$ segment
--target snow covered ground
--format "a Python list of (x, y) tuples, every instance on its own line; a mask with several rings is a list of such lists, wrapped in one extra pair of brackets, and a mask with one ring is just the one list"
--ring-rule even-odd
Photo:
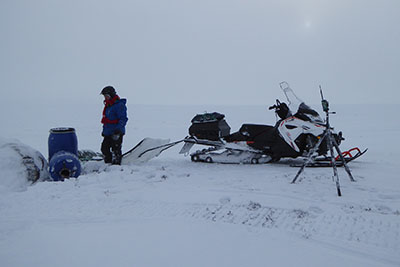
[[(332, 116), (332, 125), (338, 130), (342, 130), (346, 139), (341, 146), (343, 150), (355, 146), (370, 149), (363, 157), (349, 164), (356, 181), (351, 183), (342, 167), (339, 171), (343, 197), (337, 197), (331, 168), (307, 168), (297, 184), (290, 184), (298, 169), (289, 167), (288, 161), (262, 165), (227, 165), (196, 163), (178, 153), (180, 146), (174, 147), (147, 163), (128, 166), (106, 166), (101, 163), (88, 163), (83, 166), (84, 172), (79, 178), (60, 182), (41, 182), (29, 187), (20, 173), (10, 171), (9, 153), (2, 150), (0, 168), (0, 266), (232, 266), (400, 266), (400, 185), (399, 170), (400, 146), (397, 140), (400, 135), (400, 124), (396, 117), (399, 105), (336, 105), (331, 98), (331, 109), (338, 114)], [(47, 157), (47, 144), (48, 130), (53, 127), (63, 126), (76, 127), (80, 149), (99, 150), (101, 140), (100, 129), (101, 100), (95, 102), (77, 103), (72, 107), (69, 101), (43, 105), (24, 103), (17, 107), (10, 106), (6, 111), (14, 117), (1, 118), (2, 138), (14, 138), (38, 150)], [(186, 135), (192, 116), (205, 111), (217, 111), (225, 114), (233, 132), (243, 123), (275, 124), (275, 115), (264, 106), (152, 106), (130, 105), (128, 100), (129, 119), (123, 150), (128, 150), (145, 137), (180, 139)], [(17, 111), (22, 106), (28, 111), (24, 115)], [(95, 164), (103, 171), (91, 172)], [(319, 105), (312, 106), (320, 111)]]

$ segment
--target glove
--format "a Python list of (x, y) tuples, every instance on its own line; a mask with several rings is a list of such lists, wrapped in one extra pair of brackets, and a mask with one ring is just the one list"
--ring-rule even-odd
[(115, 142), (116, 141), (120, 138), (121, 134), (122, 134), (120, 130), (115, 130), (113, 136), (112, 134), (112, 138)]

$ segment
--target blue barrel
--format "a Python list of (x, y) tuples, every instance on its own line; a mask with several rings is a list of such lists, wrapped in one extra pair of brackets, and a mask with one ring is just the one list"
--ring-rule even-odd
[(81, 171), (81, 167), (80, 162), (78, 158), (78, 143), (76, 134), (74, 128), (68, 128), (63, 127), (59, 128), (54, 128), (50, 130), (50, 134), (48, 139), (49, 165), (49, 169), (50, 175), (54, 181), (62, 181), (67, 178), (74, 177), (78, 177)]
[(74, 128), (61, 127), (59, 128), (53, 128), (50, 130), (50, 134), (48, 139), (48, 143), (49, 161), (51, 160), (52, 156), (56, 153), (60, 151), (64, 151), (69, 152), (75, 155), (78, 155), (78, 143), (76, 134)]
[(81, 167), (79, 159), (77, 156), (69, 152), (64, 151), (60, 151), (55, 153), (51, 159), (49, 163), (49, 169), (50, 175), (54, 181), (62, 181), (69, 178), (73, 177), (77, 178), (81, 172)]

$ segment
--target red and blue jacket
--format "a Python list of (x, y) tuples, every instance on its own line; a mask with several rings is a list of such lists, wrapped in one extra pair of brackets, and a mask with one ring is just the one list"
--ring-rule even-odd
[(125, 134), (125, 127), (128, 120), (127, 115), (126, 99), (120, 99), (117, 94), (115, 97), (107, 101), (106, 99), (104, 102), (105, 106), (103, 112), (103, 116), (101, 121), (103, 125), (103, 129), (102, 134), (104, 136), (110, 136), (114, 134), (118, 134), (120, 133)]

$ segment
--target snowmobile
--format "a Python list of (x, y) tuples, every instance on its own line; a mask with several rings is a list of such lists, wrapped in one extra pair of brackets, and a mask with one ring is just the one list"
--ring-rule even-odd
[[(312, 148), (315, 147), (325, 130), (327, 126), (318, 113), (299, 98), (295, 94), (287, 82), (283, 82), (279, 84), (287, 100), (287, 104), (277, 99), (275, 104), (268, 108), (275, 111), (278, 119), (275, 125), (243, 124), (238, 132), (230, 133), (230, 127), (225, 120), (225, 115), (216, 112), (196, 115), (192, 120), (192, 124), (189, 129), (189, 135), (183, 141), (184, 145), (180, 152), (182, 154), (188, 154), (194, 145), (202, 145), (208, 147), (190, 154), (191, 160), (195, 162), (252, 164), (276, 162), (283, 158), (289, 158), (306, 157)], [(330, 159), (328, 155), (328, 146), (325, 139), (316, 150), (317, 155), (310, 166), (330, 166)], [(366, 152), (366, 150), (362, 152), (356, 147), (344, 153), (346, 162), (353, 160)], [(343, 139), (342, 132), (332, 133), (338, 145)], [(341, 165), (339, 156), (337, 165)], [(357, 150), (355, 155), (350, 154)]]

